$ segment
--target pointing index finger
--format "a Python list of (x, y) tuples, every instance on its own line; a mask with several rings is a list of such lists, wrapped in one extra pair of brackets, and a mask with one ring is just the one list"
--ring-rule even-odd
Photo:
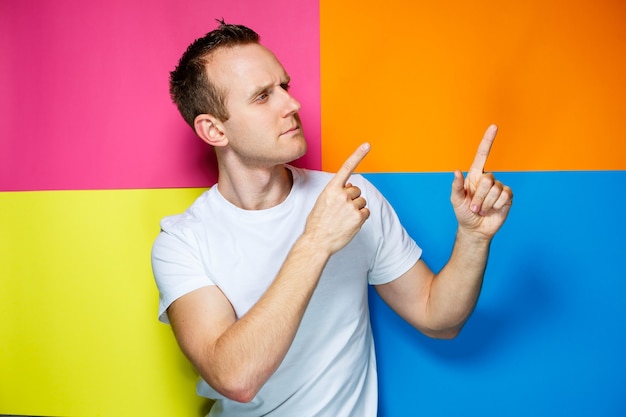
[(492, 123), (487, 129), (480, 143), (470, 170), (471, 171), (477, 171), (483, 173), (485, 165), (495, 138), (498, 129), (496, 125)]
[(342, 188), (346, 183), (358, 165), (368, 153), (370, 149), (370, 143), (363, 143), (349, 156), (337, 172), (332, 180), (333, 182), (338, 183)]

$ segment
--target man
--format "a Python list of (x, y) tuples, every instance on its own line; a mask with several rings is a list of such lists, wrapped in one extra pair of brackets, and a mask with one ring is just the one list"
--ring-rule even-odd
[(181, 113), (200, 138), (215, 148), (219, 170), (218, 183), (202, 195), (184, 214), (164, 219), (152, 251), (153, 269), (160, 292), (159, 318), (170, 323), (181, 349), (201, 375), (197, 393), (216, 400), (210, 416), (376, 416), (377, 406), (376, 368), (367, 301), (367, 286), (372, 283), (382, 298), (403, 318), (426, 335), (441, 338), (455, 337), (471, 313), (479, 295), (491, 240), (506, 218), (512, 201), (512, 190), (482, 171), (497, 129), (493, 126), (487, 130), (467, 177), (455, 171), (451, 199), (459, 225), (451, 260), (435, 275), (421, 259), (421, 248), (408, 236), (389, 204), (369, 182), (352, 172), (369, 151), (369, 144), (360, 145), (335, 175), (295, 168), (287, 164), (305, 154), (306, 145), (299, 116), (300, 105), (289, 93), (289, 76), (274, 55), (259, 43), (258, 35), (247, 27), (221, 23), (220, 27), (192, 43), (171, 75), (170, 92)]

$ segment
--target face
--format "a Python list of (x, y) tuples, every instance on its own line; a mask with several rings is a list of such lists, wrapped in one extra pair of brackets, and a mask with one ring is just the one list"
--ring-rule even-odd
[(270, 50), (259, 44), (247, 44), (215, 51), (207, 66), (208, 75), (226, 94), (225, 102), (230, 118), (222, 124), (223, 133), (227, 139), (226, 151), (247, 166), (270, 166), (290, 162), (306, 153), (306, 145), (298, 112), (301, 106), (288, 92), (290, 79), (282, 66)]

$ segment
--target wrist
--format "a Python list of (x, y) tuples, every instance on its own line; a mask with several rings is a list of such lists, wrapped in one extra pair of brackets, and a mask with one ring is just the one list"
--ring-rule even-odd
[(326, 263), (332, 254), (332, 253), (328, 247), (328, 245), (324, 245), (319, 242), (319, 239), (316, 239), (314, 235), (305, 231), (296, 241), (292, 249), (292, 252), (301, 254), (309, 259), (311, 263), (317, 262)]
[(457, 240), (472, 246), (484, 246), (489, 247), (490, 244), (494, 236), (488, 236), (483, 233), (479, 232), (459, 226), (457, 230)]

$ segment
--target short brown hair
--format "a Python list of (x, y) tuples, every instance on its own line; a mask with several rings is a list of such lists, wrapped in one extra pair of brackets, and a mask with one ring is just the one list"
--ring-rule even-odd
[(185, 121), (194, 129), (194, 119), (200, 114), (210, 114), (223, 121), (228, 120), (229, 115), (225, 106), (225, 92), (220, 90), (208, 77), (205, 66), (209, 55), (218, 48), (259, 42), (260, 36), (251, 29), (242, 25), (227, 24), (222, 20), (217, 20), (220, 24), (218, 28), (208, 33), (204, 37), (197, 39), (190, 45), (182, 56), (175, 70), (170, 73), (170, 95)]

